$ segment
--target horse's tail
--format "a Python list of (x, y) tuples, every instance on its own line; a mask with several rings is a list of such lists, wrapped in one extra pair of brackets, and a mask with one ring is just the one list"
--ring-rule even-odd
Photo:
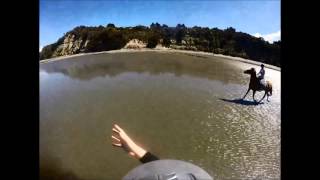
[(272, 86), (271, 82), (268, 81), (267, 83), (268, 89), (268, 93), (267, 94), (268, 96), (272, 96)]

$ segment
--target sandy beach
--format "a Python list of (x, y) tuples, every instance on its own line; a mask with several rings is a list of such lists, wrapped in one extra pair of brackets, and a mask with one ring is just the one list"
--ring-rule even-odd
[[(41, 64), (44, 63), (61, 60), (67, 59), (79, 56), (84, 56), (88, 55), (101, 54), (122, 53), (147, 52), (153, 52), (174, 53), (181, 53), (197, 55), (204, 56), (211, 56), (220, 57), (229, 60), (239, 61), (250, 64), (256, 65), (260, 65), (262, 63), (257, 61), (246, 59), (239, 57), (235, 57), (219, 54), (214, 54), (212, 53), (199, 51), (181, 50), (174, 49), (157, 46), (156, 48), (152, 49), (147, 48), (133, 49), (121, 49), (117, 50), (105, 51), (89, 53), (82, 53), (73, 55), (63, 56), (48, 59), (42, 60), (40, 62)], [(276, 70), (281, 71), (281, 68), (273, 65), (267, 64), (264, 63), (265, 67)]]

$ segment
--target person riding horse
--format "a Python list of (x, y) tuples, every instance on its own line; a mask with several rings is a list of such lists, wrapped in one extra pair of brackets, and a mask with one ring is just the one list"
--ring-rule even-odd
[(261, 68), (258, 74), (257, 73), (257, 78), (259, 81), (259, 82), (261, 89), (263, 85), (265, 85), (264, 77), (265, 75), (264, 64), (261, 64)]
[(264, 79), (265, 72), (264, 68), (264, 64), (261, 64), (261, 68), (258, 74), (257, 73), (258, 77), (259, 80)]
[(112, 145), (116, 147), (120, 147), (124, 150), (130, 155), (134, 157), (144, 164), (133, 169), (126, 174), (121, 180), (198, 180), (202, 179), (209, 180), (215, 180), (205, 170), (191, 163), (179, 160), (169, 159), (165, 159), (161, 160), (156, 156), (140, 146), (128, 136), (125, 131), (116, 124), (113, 125), (112, 132)]
[(261, 64), (261, 69), (259, 73), (257, 75), (255, 69), (256, 68), (252, 68), (244, 71), (245, 74), (249, 74), (250, 76), (249, 88), (248, 89), (246, 93), (243, 97), (242, 99), (245, 99), (246, 96), (250, 90), (253, 90), (253, 100), (256, 101), (254, 97), (256, 91), (264, 91), (265, 93), (264, 95), (259, 102), (261, 102), (267, 94), (267, 99), (269, 102), (268, 97), (272, 95), (272, 85), (270, 81), (266, 81), (264, 78), (265, 73), (264, 66), (265, 65)]

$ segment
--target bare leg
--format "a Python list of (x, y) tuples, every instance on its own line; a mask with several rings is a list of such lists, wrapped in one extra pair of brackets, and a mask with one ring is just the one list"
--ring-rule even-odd
[(244, 99), (250, 90), (250, 88), (249, 88), (246, 93), (242, 99)]

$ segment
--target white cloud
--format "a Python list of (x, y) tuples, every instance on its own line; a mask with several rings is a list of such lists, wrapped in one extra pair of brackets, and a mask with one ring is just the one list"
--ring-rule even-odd
[(274, 43), (272, 42), (277, 41), (281, 39), (281, 32), (279, 29), (279, 31), (272, 33), (263, 35), (259, 33), (255, 33), (253, 36), (257, 37), (261, 37), (265, 40), (271, 43)]
[(41, 45), (39, 48), (39, 51), (40, 53), (43, 47)]
[(252, 36), (258, 37), (262, 37), (263, 36), (259, 33), (256, 33)]

